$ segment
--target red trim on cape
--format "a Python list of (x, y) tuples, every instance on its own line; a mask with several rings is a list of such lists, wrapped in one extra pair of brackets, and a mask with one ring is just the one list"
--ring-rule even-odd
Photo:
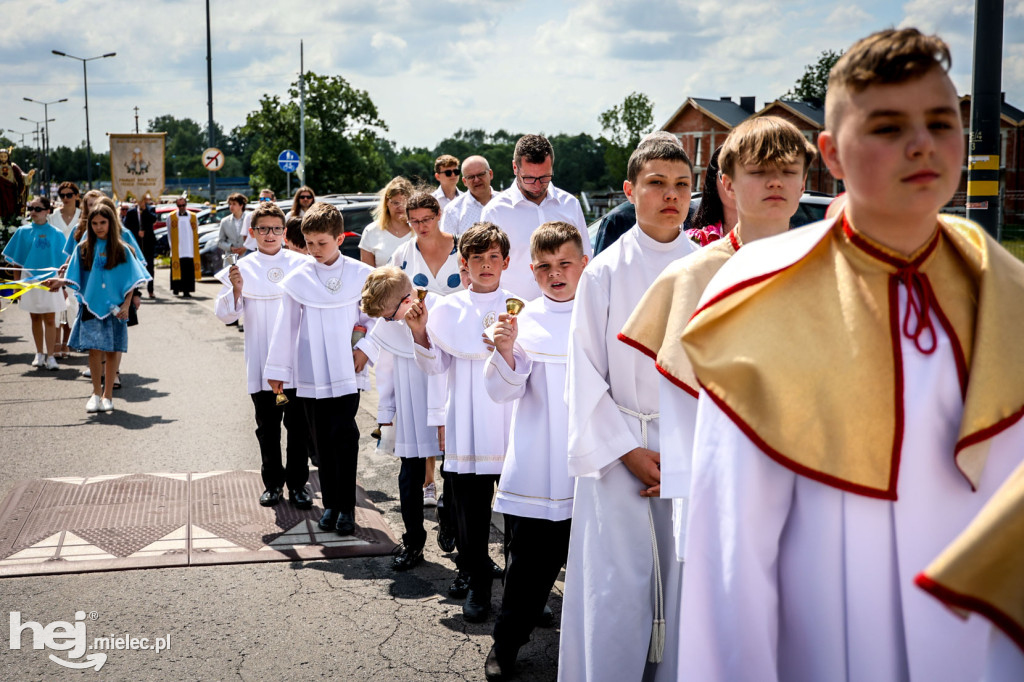
[(874, 258), (897, 268), (912, 267), (916, 269), (934, 252), (938, 245), (941, 230), (937, 229), (925, 249), (916, 257), (912, 260), (897, 257), (883, 251), (871, 243), (862, 235), (854, 231), (844, 212), (842, 220), (842, 228), (844, 233), (853, 245)]
[(1021, 408), (1006, 418), (986, 428), (972, 434), (966, 436), (958, 442), (954, 451), (956, 455), (963, 449), (992, 438), (999, 433), (1007, 429), (1024, 417), (1024, 405)]
[(703, 384), (701, 386), (713, 401), (759, 449), (776, 462), (797, 474), (837, 489), (872, 498), (891, 500), (896, 500), (894, 492), (872, 488), (851, 483), (842, 479), (828, 475), (806, 467), (790, 459), (770, 446), (758, 436), (756, 432), (723, 401)]
[(742, 246), (736, 234), (735, 228), (728, 233), (728, 237), (732, 246), (734, 251), (738, 251)]
[(617, 336), (618, 340), (639, 351), (653, 360), (657, 361), (657, 353), (648, 348), (639, 342), (627, 336), (620, 332)]
[[(966, 399), (968, 376), (968, 370), (962, 344), (951, 323), (933, 295), (933, 301), (931, 308), (936, 314), (941, 324), (951, 341), (953, 346), (953, 353), (957, 369), (961, 392), (962, 399)], [(930, 279), (923, 272), (922, 275), (927, 283), (929, 288), (934, 291), (930, 283)]]
[(699, 397), (699, 392), (667, 371), (664, 367), (656, 363), (656, 368), (659, 372), (661, 374), (673, 384), (695, 399)]
[(898, 298), (898, 288), (899, 280), (895, 277), (889, 277), (889, 307), (890, 335), (894, 366), (893, 370), (894, 376), (894, 427), (892, 450), (890, 461), (890, 472), (889, 489), (892, 501), (897, 499), (897, 487), (905, 424), (904, 395), (904, 371), (902, 359), (902, 333), (900, 323), (900, 314)]
[(997, 607), (985, 601), (978, 598), (960, 594), (927, 577), (923, 572), (916, 576), (914, 581), (917, 586), (946, 605), (974, 612), (986, 618), (1001, 630), (1024, 652), (1024, 628)]
[(771, 278), (797, 264), (793, 263), (783, 268), (757, 276), (751, 279), (740, 282), (720, 292), (693, 313), (690, 319), (691, 320), (706, 309), (722, 300), (743, 289), (754, 285)]

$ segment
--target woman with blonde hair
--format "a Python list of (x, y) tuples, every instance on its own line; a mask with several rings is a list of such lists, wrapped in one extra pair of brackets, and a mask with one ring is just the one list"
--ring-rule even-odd
[(412, 237), (412, 232), (408, 224), (406, 214), (406, 201), (414, 194), (414, 188), (406, 178), (399, 176), (392, 179), (379, 194), (379, 202), (373, 213), (374, 222), (365, 228), (359, 244), (361, 261), (373, 267), (381, 266), (387, 263), (397, 248)]

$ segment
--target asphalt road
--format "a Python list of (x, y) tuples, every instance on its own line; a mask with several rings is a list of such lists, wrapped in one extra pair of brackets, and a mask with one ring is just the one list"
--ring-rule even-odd
[[(402, 575), (390, 570), (390, 557), (143, 570), (0, 579), (0, 672), (2, 679), (209, 680), (315, 678), (431, 681), (483, 679), (483, 661), (490, 647), (493, 622), (465, 624), (460, 602), (447, 597), (446, 587), (454, 576), (453, 563), (437, 549), (433, 510), (428, 510), (427, 562)], [(259, 469), (251, 402), (246, 392), (240, 332), (219, 322), (211, 312), (219, 284), (202, 282), (193, 301), (176, 299), (168, 292), (168, 270), (157, 270), (157, 301), (145, 300), (121, 367), (124, 388), (114, 393), (116, 411), (110, 415), (87, 415), (84, 408), (92, 387), (80, 374), (87, 357), (78, 353), (55, 372), (30, 368), (33, 351), (28, 315), (14, 306), (0, 313), (0, 462), (0, 497), (6, 496), (20, 479), (130, 473)], [(86, 623), (88, 638), (116, 633), (140, 637), (170, 637), (167, 651), (110, 651), (102, 670), (69, 671), (48, 660), (48, 650), (32, 650), (28, 631), (22, 649), (10, 650), (8, 613), (19, 610), (22, 622), (74, 621), (76, 610), (94, 614)], [(363, 435), (358, 472), (360, 481), (399, 538), (403, 531), (398, 502), (397, 459), (376, 453), (369, 435), (375, 421), (375, 393), (363, 395), (358, 421)], [(554, 680), (557, 662), (558, 628), (538, 629), (520, 654), (519, 675), (524, 680)], [(499, 531), (492, 527), (491, 555), (502, 564)], [(561, 604), (559, 585), (549, 601), (558, 622)], [(498, 608), (502, 587), (496, 581), (492, 605)]]

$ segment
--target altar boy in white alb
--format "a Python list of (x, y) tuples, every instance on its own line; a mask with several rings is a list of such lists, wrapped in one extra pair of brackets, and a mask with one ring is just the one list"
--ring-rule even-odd
[(509, 242), (504, 232), (492, 223), (477, 223), (468, 229), (459, 240), (460, 255), (470, 282), (469, 289), (449, 295), (433, 304), (429, 313), (424, 303), (416, 302), (406, 314), (405, 320), (413, 334), (417, 365), (428, 375), (447, 373), (447, 400), (445, 406), (445, 451), (444, 468), (449, 474), (447, 484), (453, 491), (457, 521), (457, 545), (459, 552), (459, 571), (469, 574), (469, 589), (463, 609), (464, 618), (471, 623), (486, 620), (489, 611), (493, 576), (488, 551), (491, 502), (507, 449), (512, 410), (512, 403), (497, 404), (488, 395), (484, 385), (484, 364), (491, 355), (483, 335), (506, 309), (506, 301), (514, 295), (500, 287), (501, 274), (508, 266)]
[(681, 229), (689, 206), (692, 170), (689, 159), (676, 140), (657, 137), (641, 142), (629, 159), (624, 190), (636, 207), (637, 225), (590, 263), (580, 279), (570, 330), (568, 378), (569, 472), (577, 478), (562, 617), (559, 669), (559, 680), (676, 680), (676, 632), (681, 570), (673, 549), (671, 501), (657, 498), (659, 482), (658, 372), (644, 355), (619, 341), (616, 336), (649, 286), (667, 265), (697, 249)]
[[(288, 486), (291, 502), (300, 509), (312, 508), (312, 499), (306, 487), (308, 476), (307, 454), (308, 430), (301, 404), (293, 399), (282, 408), (276, 405), (276, 397), (263, 373), (271, 336), (280, 309), (283, 292), (279, 284), (288, 273), (311, 259), (282, 247), (285, 225), (283, 212), (273, 202), (260, 203), (252, 215), (248, 234), (256, 240), (258, 251), (217, 273), (216, 278), (225, 285), (215, 301), (215, 315), (227, 324), (237, 321), (244, 310), (246, 316), (244, 354), (248, 391), (254, 404), (257, 436), (262, 458), (261, 472), (265, 490), (259, 500), (262, 506), (275, 506), (282, 497), (284, 484)], [(282, 416), (287, 431), (286, 466), (281, 466), (281, 428)], [(282, 388), (288, 398), (295, 399), (295, 387), (289, 382)]]
[(371, 340), (362, 337), (353, 345), (355, 327), (370, 329), (373, 321), (358, 308), (366, 276), (373, 270), (367, 265), (342, 255), (339, 248), (344, 239), (344, 225), (341, 213), (330, 204), (317, 202), (303, 215), (302, 229), (311, 258), (281, 280), (284, 295), (268, 353), (265, 375), (275, 393), (282, 393), (286, 381), (295, 385), (297, 400), (302, 402), (312, 441), (319, 458), (319, 471), (324, 510), (318, 526), (325, 531), (335, 530), (341, 535), (351, 535), (355, 528), (355, 492), (359, 433), (355, 421), (360, 389), (364, 385), (367, 362), (378, 354)]
[(856, 42), (831, 69), (826, 102), (826, 126), (818, 145), (833, 175), (845, 181), (847, 203), (838, 217), (744, 246), (712, 279), (682, 338), (701, 388), (696, 427), (680, 642), (680, 680), (721, 680), (982, 680), (990, 632), (983, 619), (959, 620), (914, 584), (915, 576), (960, 533), (1024, 457), (1024, 361), (1014, 349), (1024, 334), (1024, 266), (973, 223), (938, 214), (959, 186), (964, 148), (960, 103), (947, 71), (951, 56), (943, 40), (911, 29), (888, 29)]
[(518, 651), (527, 641), (568, 554), (574, 480), (567, 472), (567, 410), (564, 399), (570, 321), (577, 284), (587, 262), (579, 230), (566, 222), (544, 222), (531, 236), (532, 272), (543, 295), (527, 303), (520, 315), (502, 313), (494, 333), (495, 348), (485, 367), (485, 387), (495, 402), (515, 402), (512, 431), (493, 509), (504, 514), (506, 566), (502, 604), (493, 629), (494, 644), (484, 665), (487, 679), (499, 679), (513, 672)]

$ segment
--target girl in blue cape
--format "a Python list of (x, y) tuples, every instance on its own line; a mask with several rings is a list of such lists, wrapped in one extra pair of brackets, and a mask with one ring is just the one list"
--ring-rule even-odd
[[(64, 263), (64, 237), (62, 232), (48, 222), (51, 205), (48, 197), (36, 197), (29, 202), (27, 208), (31, 217), (31, 223), (18, 229), (4, 250), (3, 257), (23, 270), (16, 278), (39, 282), (54, 275), (59, 267)], [(25, 292), (19, 299), (20, 308), (30, 314), (32, 331), (36, 352), (31, 365), (38, 368), (44, 367), (56, 371), (59, 367), (54, 355), (57, 345), (55, 316), (66, 308), (63, 293), (34, 288)]]
[(134, 288), (150, 279), (146, 270), (121, 239), (119, 219), (113, 209), (101, 203), (94, 207), (89, 216), (85, 239), (74, 248), (64, 279), (48, 280), (51, 289), (67, 286), (74, 290), (81, 304), (68, 344), (76, 350), (88, 350), (93, 393), (86, 406), (87, 412), (113, 412), (112, 393), (117, 364), (116, 353), (127, 351), (127, 321)]

